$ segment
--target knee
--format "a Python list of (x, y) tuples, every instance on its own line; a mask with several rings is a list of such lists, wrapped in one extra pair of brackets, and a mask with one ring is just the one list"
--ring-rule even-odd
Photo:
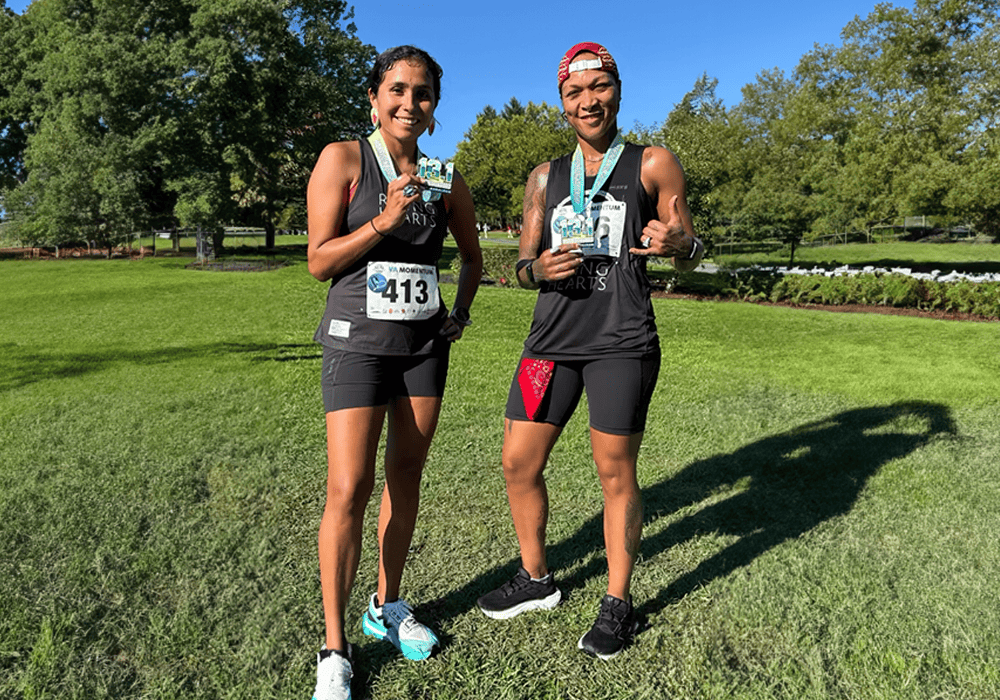
[(413, 459), (394, 460), (386, 465), (385, 474), (386, 484), (393, 498), (410, 500), (419, 498), (424, 460)]
[(331, 474), (328, 479), (325, 512), (350, 517), (356, 514), (362, 514), (374, 488), (374, 475), (365, 475), (361, 477), (356, 477), (346, 474)]
[(606, 494), (612, 495), (628, 493), (638, 489), (635, 463), (628, 459), (603, 459), (596, 464), (602, 489)]
[(385, 467), (387, 480), (400, 480), (409, 483), (417, 481), (421, 478), (425, 463), (425, 455), (409, 454), (411, 455), (395, 455), (391, 460), (387, 460)]
[(535, 460), (512, 452), (504, 451), (502, 458), (503, 474), (508, 487), (524, 485), (535, 485), (543, 481), (543, 475), (544, 463), (540, 464)]

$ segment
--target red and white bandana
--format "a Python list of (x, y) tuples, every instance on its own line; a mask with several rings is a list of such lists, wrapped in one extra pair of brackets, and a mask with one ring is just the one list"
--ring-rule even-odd
[(522, 358), (518, 371), (517, 379), (521, 392), (526, 414), (529, 420), (535, 419), (552, 377), (554, 362), (545, 360)]
[[(620, 81), (617, 65), (610, 53), (604, 46), (594, 42), (581, 42), (570, 48), (563, 56), (559, 63), (558, 76), (558, 85), (560, 89), (564, 81), (569, 77), (570, 73), (577, 70), (596, 69), (611, 73), (616, 79)], [(595, 60), (572, 63), (572, 59), (581, 52), (590, 52), (599, 57)]]

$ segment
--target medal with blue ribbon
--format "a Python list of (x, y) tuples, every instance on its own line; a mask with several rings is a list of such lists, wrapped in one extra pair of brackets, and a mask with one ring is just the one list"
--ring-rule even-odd
[(593, 220), (591, 216), (591, 208), (594, 198), (609, 178), (624, 150), (625, 143), (619, 129), (603, 157), (589, 196), (585, 196), (585, 164), (582, 149), (578, 143), (571, 162), (571, 172), (570, 193), (573, 210), (578, 217), (583, 219), (587, 230), (593, 232)]
[[(376, 128), (369, 136), (368, 140), (372, 148), (381, 171), (388, 184), (399, 177), (396, 173), (396, 166), (390, 154), (380, 129)], [(442, 192), (426, 189), (422, 193), (422, 201), (431, 202), (440, 199)], [(407, 197), (415, 193), (415, 185), (410, 185), (403, 189)], [(427, 157), (417, 148), (418, 159), (422, 159), (427, 163)], [(450, 191), (450, 179), (448, 185)]]

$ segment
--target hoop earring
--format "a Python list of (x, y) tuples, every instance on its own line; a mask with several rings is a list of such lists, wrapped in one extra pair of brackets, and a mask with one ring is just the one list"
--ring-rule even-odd
[(379, 119), (377, 111), (374, 106), (371, 109), (370, 116), (373, 126), (377, 128), (379, 124)]
[(427, 131), (429, 136), (433, 136), (436, 124), (436, 119), (432, 118), (432, 121), (431, 121)]

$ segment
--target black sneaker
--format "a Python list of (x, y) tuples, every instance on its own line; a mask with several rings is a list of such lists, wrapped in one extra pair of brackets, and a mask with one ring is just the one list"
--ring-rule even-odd
[(613, 658), (631, 641), (638, 629), (639, 624), (635, 617), (630, 597), (628, 602), (609, 595), (605, 595), (601, 602), (600, 611), (596, 620), (590, 631), (580, 638), (578, 647), (589, 655), (605, 660)]
[(486, 616), (496, 619), (508, 619), (528, 610), (541, 609), (552, 609), (557, 606), (561, 599), (561, 592), (556, 586), (551, 572), (539, 581), (533, 580), (524, 567), (520, 567), (515, 577), (498, 588), (480, 597), (477, 602), (479, 607)]

